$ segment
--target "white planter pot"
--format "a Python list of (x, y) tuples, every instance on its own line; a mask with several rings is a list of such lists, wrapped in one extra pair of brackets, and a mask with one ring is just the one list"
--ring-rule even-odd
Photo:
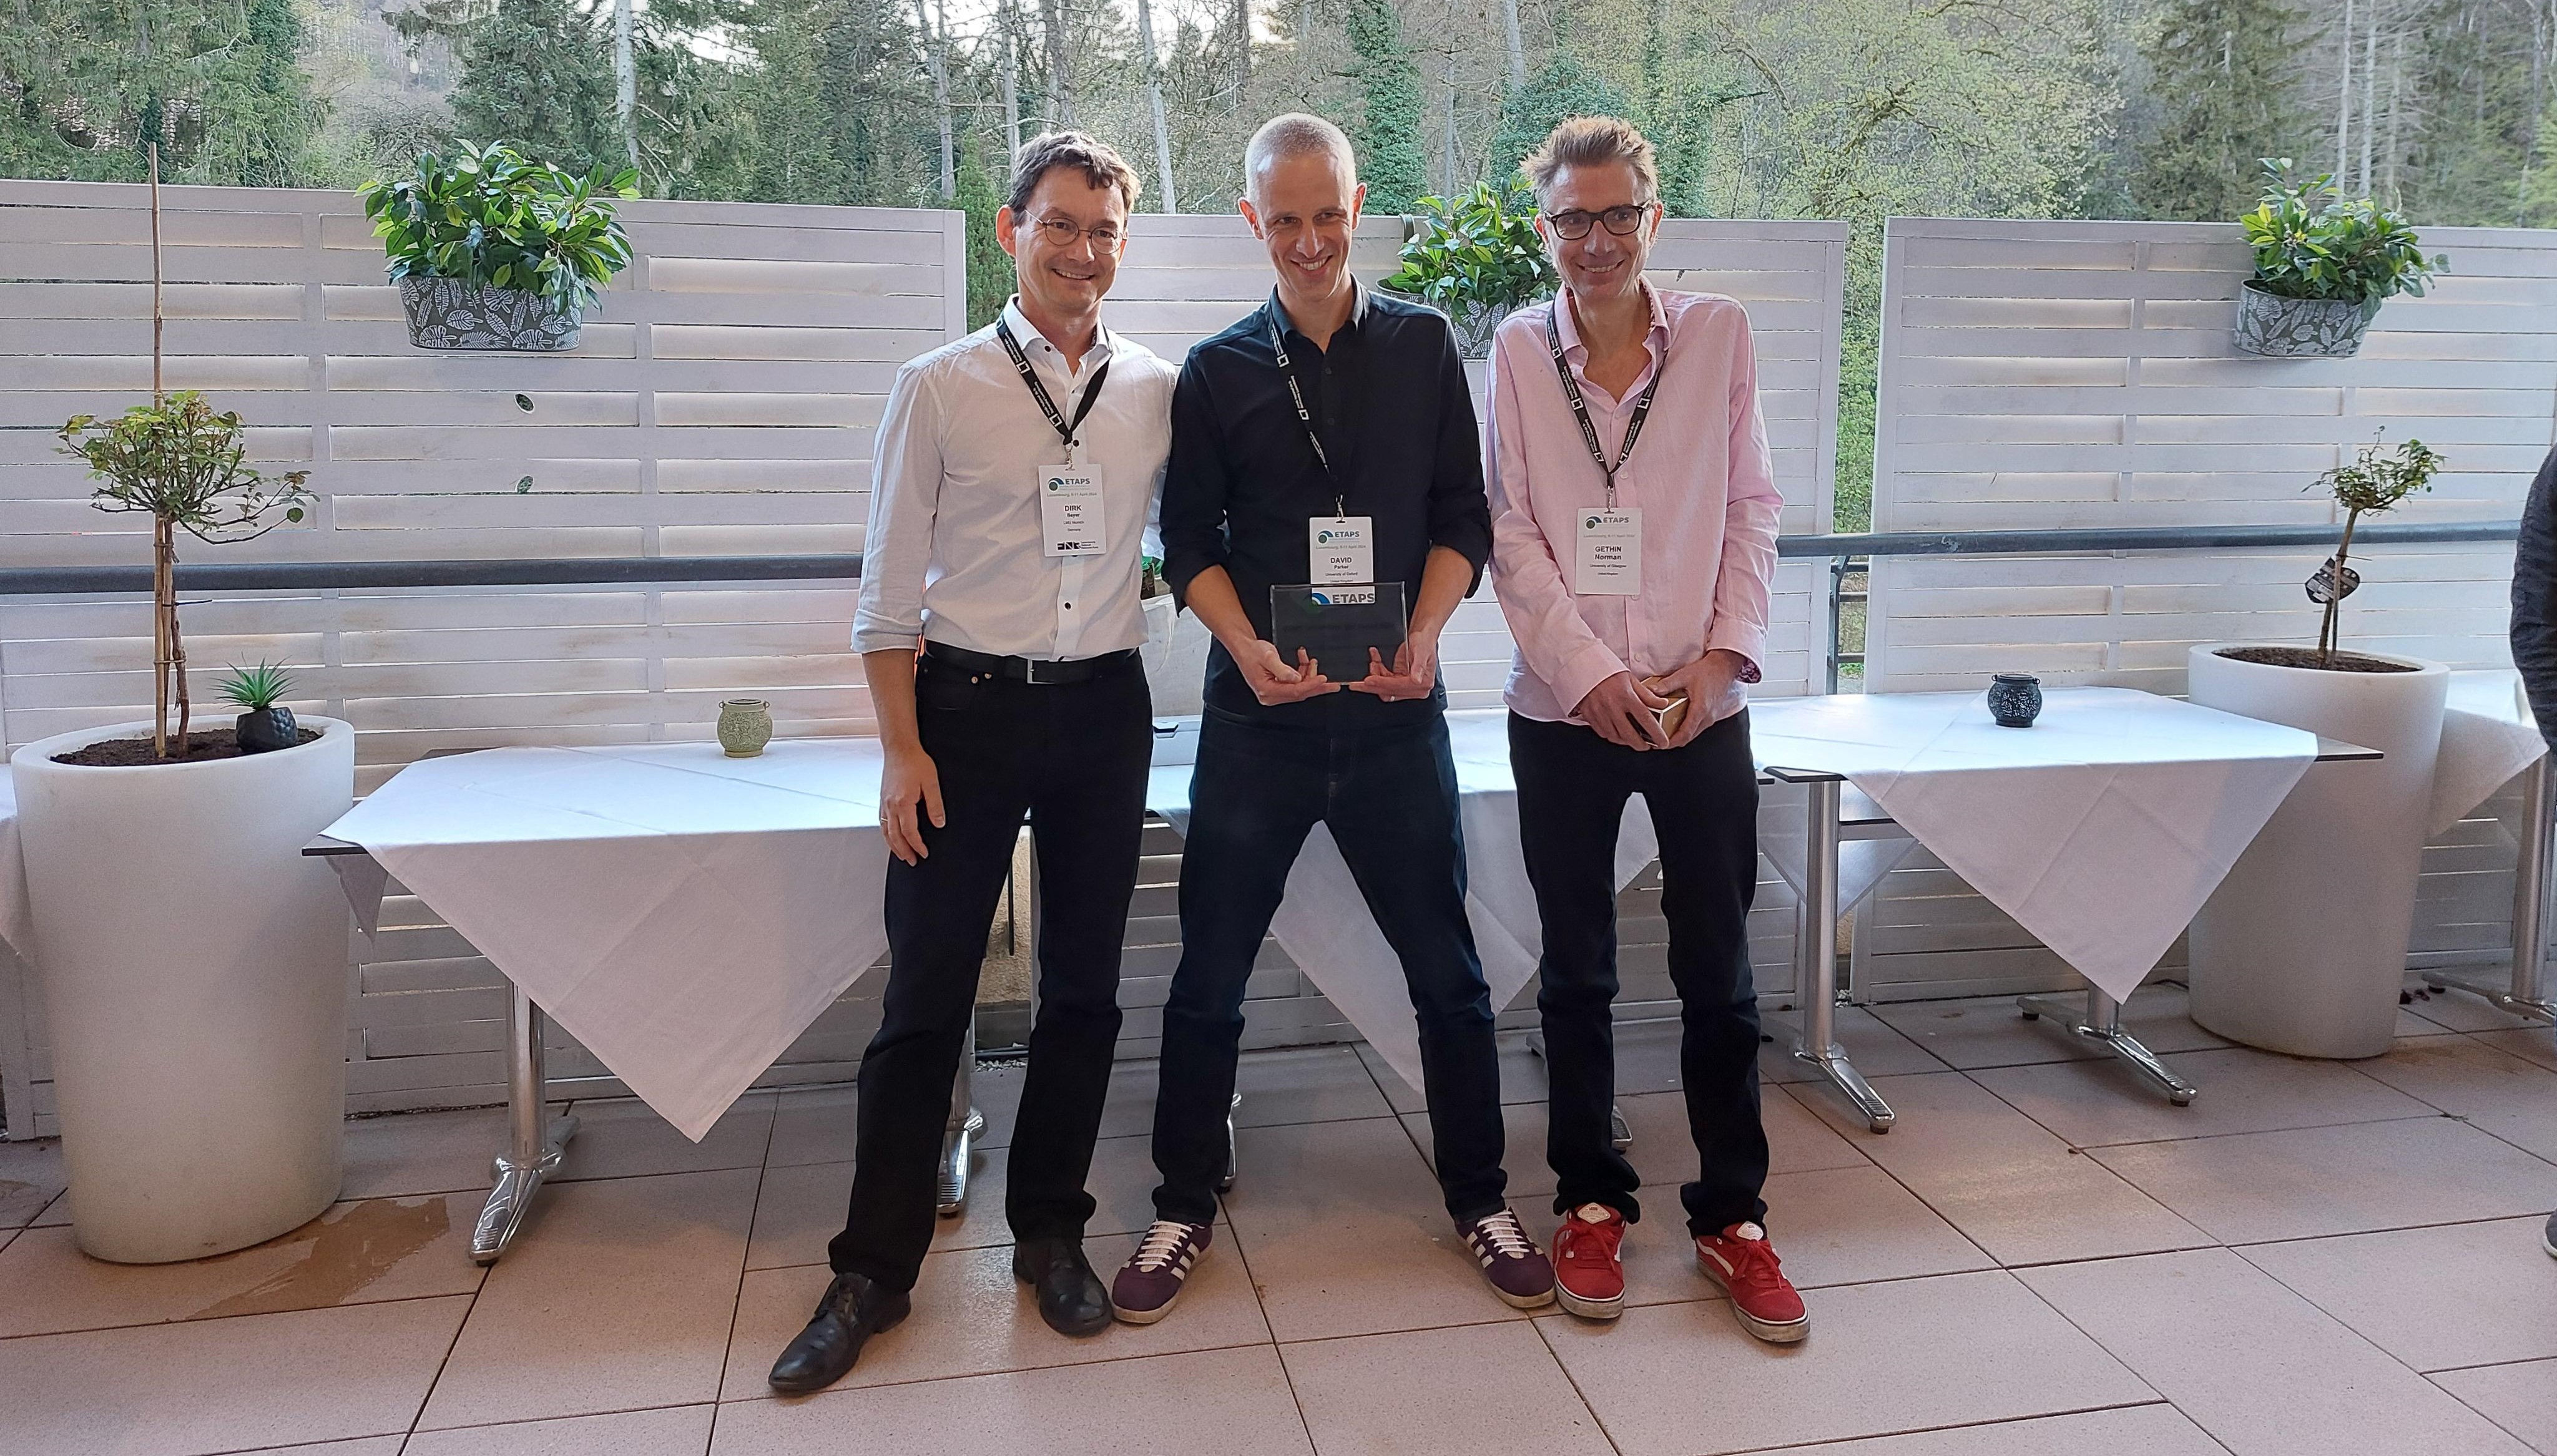
[(2417, 670), (2397, 673), (2356, 673), (2256, 664), (2219, 656), (2218, 643), (2190, 649), (2190, 698), (2197, 704), (2290, 726), (2384, 752), (2384, 759), (2314, 764), (2197, 916), (2191, 928), (2191, 1014), (2204, 1028), (2235, 1041), (2293, 1055), (2335, 1058), (2372, 1057), (2390, 1050), (2398, 1011), (2449, 673), (2442, 664), (2390, 657)]
[(22, 745), (12, 757), (34, 924), (34, 965), (43, 979), (75, 1236), (87, 1254), (119, 1262), (157, 1262), (205, 1257), (260, 1243), (308, 1222), (336, 1198), (340, 1182), (350, 912), (332, 871), (299, 850), (351, 805), (354, 732), (344, 721), (303, 718), (323, 737), (295, 748), (200, 763), (88, 768), (55, 763), (54, 755), (105, 738), (150, 732), (148, 723), (82, 730)]
[(1204, 670), (1214, 637), (1195, 615), (1178, 611), (1170, 595), (1145, 598), (1143, 603), (1148, 638), (1141, 650), (1151, 697), (1153, 718), (1160, 719), (1199, 715), (1203, 710)]

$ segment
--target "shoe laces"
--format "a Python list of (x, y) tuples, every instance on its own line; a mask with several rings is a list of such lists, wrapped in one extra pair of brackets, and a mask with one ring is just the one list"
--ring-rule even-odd
[(1192, 1226), (1179, 1222), (1158, 1220), (1151, 1224), (1132, 1262), (1141, 1271), (1153, 1272), (1167, 1267), (1190, 1237)]
[(1619, 1225), (1612, 1221), (1592, 1224), (1573, 1217), (1564, 1223), (1555, 1236), (1553, 1252), (1556, 1258), (1567, 1263), (1606, 1267), (1616, 1262)]
[(1525, 1258), (1535, 1254), (1534, 1246), (1514, 1212), (1504, 1209), (1475, 1222), (1471, 1232), (1476, 1239), (1490, 1247), (1497, 1256), (1510, 1258)]
[(1731, 1280), (1764, 1287), (1780, 1287), (1786, 1282), (1781, 1271), (1781, 1260), (1769, 1241), (1764, 1238), (1749, 1239), (1726, 1234), (1715, 1239), (1716, 1246), (1732, 1263)]

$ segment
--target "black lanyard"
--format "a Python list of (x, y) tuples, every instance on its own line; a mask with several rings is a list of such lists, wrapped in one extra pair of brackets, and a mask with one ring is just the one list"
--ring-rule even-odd
[(1577, 383), (1567, 363), (1559, 337), (1556, 316), (1569, 304), (1565, 298), (1556, 297), (1548, 317), (1547, 330), (1550, 354), (1590, 455), (1605, 475), (1606, 507), (1611, 510), (1616, 507), (1616, 478), (1633, 453), (1645, 423), (1667, 361), (1662, 360), (1634, 407), (1617, 460), (1610, 464)]
[(1330, 465), (1327, 452), (1315, 428), (1285, 348), (1277, 316), (1278, 305), (1273, 301), (1269, 322), (1276, 362), (1287, 385), (1296, 415), (1327, 480), (1335, 487), (1335, 518), (1346, 518), (1345, 494)]
[(1106, 380), (1109, 364), (1106, 360), (1096, 368), (1082, 394), (1080, 404), (1070, 424), (1063, 416), (1037, 376), (1005, 320), (998, 319), (997, 332), (1016, 370), (1027, 386), (1035, 401), (1066, 446), (1066, 464), (1071, 468), (1077, 431), (1093, 408)]

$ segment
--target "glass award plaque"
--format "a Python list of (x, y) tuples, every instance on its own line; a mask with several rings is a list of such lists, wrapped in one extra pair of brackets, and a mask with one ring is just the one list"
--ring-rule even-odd
[(1405, 585), (1397, 581), (1379, 584), (1272, 587), (1272, 640), (1282, 659), (1293, 666), (1300, 649), (1311, 655), (1323, 677), (1334, 682), (1356, 682), (1369, 676), (1371, 647), (1390, 668), (1407, 635)]

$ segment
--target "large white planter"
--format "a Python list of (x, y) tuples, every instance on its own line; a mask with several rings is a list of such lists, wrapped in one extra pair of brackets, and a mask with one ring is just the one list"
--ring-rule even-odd
[(2443, 664), (2390, 657), (2417, 670), (2397, 673), (2342, 672), (2247, 663), (2219, 655), (2220, 643), (2190, 649), (2190, 698), (2198, 704), (2301, 728), (2384, 752), (2384, 759), (2314, 764), (2197, 916), (2191, 928), (2191, 1014), (2203, 1027), (2231, 1040), (2298, 1056), (2360, 1058), (2388, 1052), (2394, 1036), (2448, 680)]
[(82, 730), (29, 743), (12, 756), (34, 924), (34, 965), (43, 979), (74, 1233), (82, 1250), (105, 1260), (152, 1262), (201, 1257), (260, 1243), (309, 1221), (336, 1198), (341, 1172), (349, 910), (331, 870), (299, 850), (351, 805), (354, 730), (340, 720), (303, 718), (324, 736), (300, 747), (203, 763), (92, 768), (55, 763), (54, 755), (104, 738), (150, 732), (148, 723)]
[(1145, 598), (1143, 602), (1148, 637), (1141, 650), (1150, 692), (1153, 717), (1160, 719), (1199, 715), (1203, 710), (1204, 669), (1214, 637), (1194, 614), (1179, 611), (1169, 595)]

